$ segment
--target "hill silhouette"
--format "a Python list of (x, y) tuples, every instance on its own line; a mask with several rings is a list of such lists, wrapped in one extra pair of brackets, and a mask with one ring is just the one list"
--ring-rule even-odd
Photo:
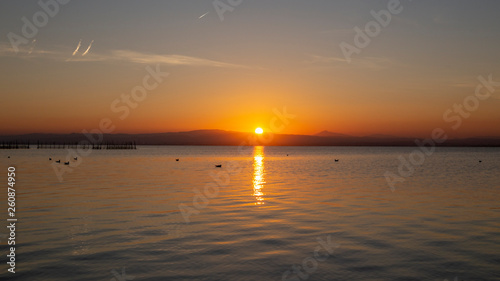
[[(272, 134), (266, 133), (259, 137), (253, 133), (239, 132), (219, 130), (196, 130), (194, 131), (141, 134), (106, 134), (102, 135), (102, 140), (96, 135), (90, 136), (79, 133), (65, 134), (49, 134), (41, 133), (18, 135), (8, 135), (0, 136), (0, 142), (7, 142), (16, 141), (28, 142), (32, 144), (43, 143), (74, 143), (86, 140), (98, 140), (102, 142), (121, 143), (130, 142), (134, 142), (138, 145), (228, 145), (232, 146), (245, 145), (295, 146), (415, 146), (415, 138), (409, 138), (380, 135), (375, 135), (360, 137), (324, 131), (314, 135)], [(500, 138), (490, 137), (478, 137), (476, 138), (454, 139), (448, 140), (438, 146), (485, 146), (500, 147)]]

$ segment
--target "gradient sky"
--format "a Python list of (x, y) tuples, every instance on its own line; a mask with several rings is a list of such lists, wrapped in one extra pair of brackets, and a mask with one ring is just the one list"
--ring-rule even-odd
[[(273, 115), (272, 108), (285, 108), (297, 117), (280, 133), (311, 134), (324, 130), (355, 135), (385, 134), (427, 138), (435, 127), (442, 127), (452, 136), (500, 136), (500, 86), (491, 98), (481, 102), (479, 108), (455, 131), (443, 119), (443, 112), (473, 93), (480, 76), (493, 75), (493, 80), (500, 81), (500, 16), (500, 1), (415, 1), (401, 0), (403, 11), (392, 19), (360, 54), (353, 55), (351, 63), (347, 63), (339, 46), (343, 41), (353, 45), (356, 26), (363, 28), (373, 18), (369, 11), (386, 9), (388, 1), (363, 1), (245, 0), (220, 20), (212, 1), (148, 1), (72, 1), (60, 7), (60, 11), (25, 44), (20, 45), (18, 53), (14, 52), (8, 37), (9, 31), (22, 36), (23, 16), (30, 20), (40, 8), (36, 1), (0, 1), (0, 91), (2, 99), (0, 107), (0, 134), (43, 132), (66, 133), (98, 128), (101, 118), (110, 118), (116, 126), (115, 132), (136, 133), (215, 129), (242, 131), (253, 131), (256, 126), (268, 127)], [(109, 107), (113, 101), (142, 83), (147, 66), (155, 67), (171, 74), (155, 89), (123, 120)], [(81, 39), (81, 46), (77, 54), (72, 55)], [(82, 55), (92, 41), (92, 46), (86, 55)]]

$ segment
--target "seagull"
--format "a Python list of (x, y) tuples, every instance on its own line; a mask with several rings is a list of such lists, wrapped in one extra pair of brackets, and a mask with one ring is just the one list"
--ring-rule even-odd
[(64, 165), (69, 165), (71, 163), (69, 162), (64, 162)]
[(218, 168), (222, 167), (222, 165), (215, 165), (216, 168)]
[(61, 161), (59, 160), (57, 160), (56, 163), (61, 163)]
[(339, 159), (335, 159), (335, 162), (339, 162)]
[(78, 160), (78, 158), (76, 157), (74, 157), (74, 160)]

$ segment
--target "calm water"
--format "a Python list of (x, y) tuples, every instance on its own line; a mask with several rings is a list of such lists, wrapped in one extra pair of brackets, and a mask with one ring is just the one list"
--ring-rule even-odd
[[(0, 151), (2, 179), (6, 184), (7, 166), (14, 165), (17, 169), (17, 274), (6, 273), (6, 227), (6, 192), (1, 192), (1, 280), (28, 280), (283, 280), (361, 280), (469, 280), (500, 280), (500, 148), (440, 148), (416, 169), (415, 173), (391, 192), (384, 177), (386, 171), (396, 172), (399, 155), (407, 156), (414, 148), (261, 147), (251, 147), (239, 152), (236, 147), (171, 147), (141, 147), (135, 151), (96, 151), (71, 163), (72, 172), (65, 173), (63, 182), (58, 181), (48, 157), (65, 160), (65, 150)], [(192, 212), (187, 223), (179, 209), (180, 204)], [(324, 250), (318, 239), (326, 243), (330, 239), (332, 254)], [(298, 275), (291, 269), (295, 264), (300, 271)]]

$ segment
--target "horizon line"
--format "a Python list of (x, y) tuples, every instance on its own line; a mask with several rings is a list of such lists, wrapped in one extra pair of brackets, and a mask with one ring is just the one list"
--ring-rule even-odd
[[(425, 137), (406, 136), (396, 135), (391, 135), (379, 133), (374, 133), (366, 135), (353, 135), (344, 133), (334, 132), (326, 130), (313, 134), (281, 133), (273, 133), (276, 135), (304, 136), (319, 137), (345, 137), (364, 138), (368, 137), (389, 138), (421, 139), (425, 139)], [(219, 131), (231, 133), (252, 134), (256, 134), (251, 131), (236, 131), (220, 129), (194, 129), (196, 130), (176, 131), (153, 132), (131, 133), (120, 132), (114, 133), (101, 133), (104, 135), (153, 135), (158, 134), (181, 133), (188, 133), (200, 131)], [(8, 134), (0, 133), (0, 137), (10, 137), (32, 135), (38, 135), (36, 134), (45, 135), (83, 135), (86, 133), (80, 132), (72, 132), (68, 133), (58, 132), (32, 132), (28, 133), (20, 133)], [(500, 139), (500, 135), (498, 136), (491, 135), (487, 136), (473, 135), (475, 136), (457, 137), (449, 137), (449, 139)], [(321, 133), (325, 133), (336, 134), (337, 136), (333, 135), (329, 136), (320, 136)], [(268, 131), (263, 133), (269, 133)]]

